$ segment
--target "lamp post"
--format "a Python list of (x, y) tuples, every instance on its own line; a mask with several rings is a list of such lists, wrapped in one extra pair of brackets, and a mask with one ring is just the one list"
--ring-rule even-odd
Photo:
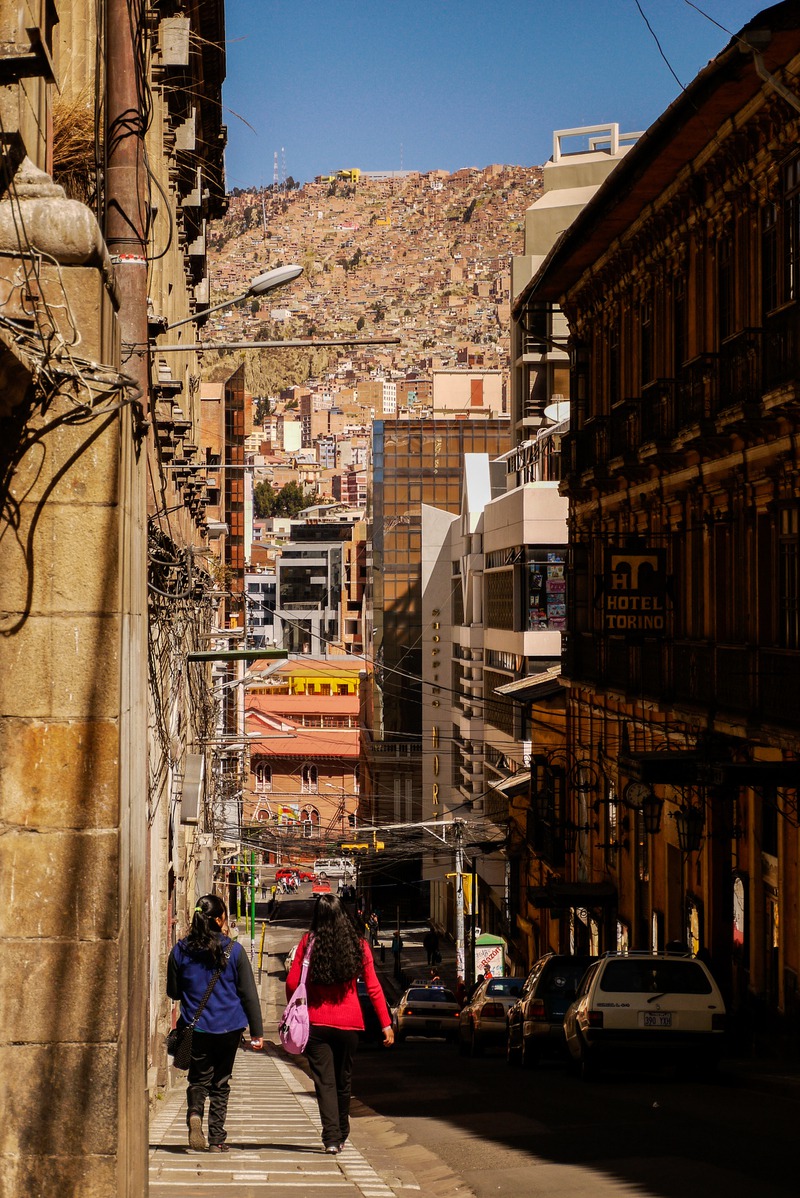
[(296, 279), (303, 273), (303, 267), (296, 265), (287, 265), (264, 272), (253, 279), (246, 291), (235, 297), (224, 301), (209, 308), (205, 308), (192, 315), (166, 325), (161, 331), (165, 332), (183, 325), (203, 319), (212, 313), (235, 305), (249, 298), (256, 297)]
[(674, 816), (679, 846), (684, 856), (699, 850), (705, 821), (704, 813), (700, 808), (690, 805), (681, 808)]

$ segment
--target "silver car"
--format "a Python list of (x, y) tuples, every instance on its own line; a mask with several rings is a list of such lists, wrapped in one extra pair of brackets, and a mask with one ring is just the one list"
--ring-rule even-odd
[(522, 977), (484, 978), (473, 992), (468, 1003), (462, 1010), (459, 1029), (459, 1050), (477, 1057), (488, 1043), (505, 1043), (507, 1034), (507, 1014), (509, 1009), (521, 996), (524, 981)]
[(402, 996), (394, 1014), (395, 1039), (401, 1043), (408, 1036), (441, 1037), (454, 1040), (457, 1036), (460, 1014), (459, 1004), (451, 991), (440, 986), (412, 986)]

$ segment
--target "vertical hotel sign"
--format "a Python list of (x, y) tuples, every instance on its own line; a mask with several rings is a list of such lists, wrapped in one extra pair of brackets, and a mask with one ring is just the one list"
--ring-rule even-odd
[(613, 635), (634, 636), (663, 634), (666, 630), (666, 596), (667, 592), (666, 551), (662, 549), (650, 550), (611, 548), (605, 550), (603, 586), (603, 630)]
[[(433, 609), (432, 613), (433, 619), (432, 627), (433, 631), (432, 640), (433, 644), (431, 652), (432, 682), (438, 685), (439, 677), (441, 640), (440, 629), (440, 609)], [(438, 808), (440, 788), (439, 779), (439, 724), (432, 724), (432, 747), (434, 751), (433, 760), (432, 808)], [(432, 707), (438, 709), (440, 705), (440, 687), (432, 684), (431, 691), (433, 696)]]

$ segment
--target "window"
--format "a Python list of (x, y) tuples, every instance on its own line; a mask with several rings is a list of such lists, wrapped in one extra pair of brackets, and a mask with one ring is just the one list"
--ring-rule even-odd
[(778, 264), (778, 212), (775, 204), (769, 204), (762, 210), (761, 225), (761, 269), (762, 291), (762, 311), (765, 315), (779, 305), (780, 283)]
[(745, 882), (741, 876), (737, 875), (733, 879), (732, 902), (733, 946), (734, 956), (739, 959), (746, 960), (748, 942), (747, 937), (747, 900)]
[(255, 777), (255, 791), (257, 794), (266, 793), (272, 790), (272, 767), (268, 764), (260, 761), (256, 763), (254, 771)]
[(498, 629), (513, 630), (514, 624), (514, 568), (509, 568), (504, 570), (488, 571), (485, 575), (486, 601), (486, 627)]
[(615, 323), (608, 330), (607, 351), (608, 355), (607, 362), (607, 409), (621, 398), (621, 373), (620, 350), (620, 336), (618, 327)]
[(604, 831), (606, 867), (610, 869), (616, 869), (618, 856), (618, 844), (619, 822), (618, 801), (615, 787), (606, 780), (605, 824)]
[(302, 766), (301, 775), (301, 789), (302, 793), (318, 793), (318, 771), (315, 765), (306, 764)]
[(320, 835), (320, 818), (319, 813), (315, 807), (307, 806), (301, 810), (300, 819), (303, 838), (311, 838)]
[(529, 550), (526, 572), (526, 586), (527, 630), (563, 630), (566, 626), (566, 601), (565, 554), (563, 550), (548, 552), (541, 550)]
[(653, 308), (652, 301), (648, 299), (643, 302), (640, 309), (640, 381), (642, 386), (652, 381), (654, 376), (654, 359)]
[(718, 341), (721, 343), (733, 333), (735, 318), (735, 280), (732, 230), (727, 230), (717, 243), (717, 313)]
[(784, 221), (783, 237), (784, 289), (783, 299), (785, 303), (800, 298), (800, 156), (785, 165), (783, 179), (784, 201), (783, 209)]
[(779, 606), (779, 618), (780, 644), (784, 649), (800, 649), (800, 556), (798, 552), (798, 542), (800, 531), (799, 509), (794, 506), (782, 509), (780, 513), (779, 538), (780, 583)]
[(685, 277), (681, 274), (675, 280), (673, 295), (673, 377), (676, 376), (688, 358), (688, 313), (686, 299), (686, 284)]
[(637, 867), (639, 880), (644, 883), (648, 882), (650, 878), (649, 843), (643, 810), (640, 808), (635, 811), (636, 829)]

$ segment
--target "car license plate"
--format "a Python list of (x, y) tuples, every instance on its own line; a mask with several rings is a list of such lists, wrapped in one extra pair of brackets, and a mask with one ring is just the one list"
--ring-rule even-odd
[(640, 1012), (640, 1025), (644, 1027), (672, 1027), (672, 1012)]

